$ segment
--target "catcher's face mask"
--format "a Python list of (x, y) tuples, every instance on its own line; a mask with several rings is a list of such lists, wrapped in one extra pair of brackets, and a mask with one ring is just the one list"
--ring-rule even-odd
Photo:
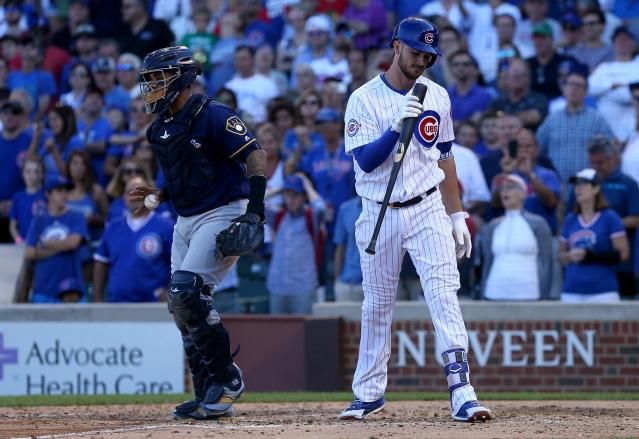
[(180, 68), (170, 68), (168, 69), (162, 69), (143, 71), (140, 72), (140, 88), (145, 104), (147, 113), (150, 114), (160, 111), (166, 108), (170, 102), (163, 102), (172, 83), (180, 77)]

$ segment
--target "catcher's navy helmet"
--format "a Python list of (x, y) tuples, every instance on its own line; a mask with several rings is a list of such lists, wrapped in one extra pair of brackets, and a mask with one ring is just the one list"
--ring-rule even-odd
[(143, 97), (147, 114), (158, 113), (166, 110), (177, 97), (181, 91), (192, 84), (196, 77), (201, 71), (199, 63), (193, 59), (193, 53), (185, 46), (175, 46), (157, 50), (147, 54), (142, 63), (142, 67), (139, 71), (141, 93)]
[(442, 52), (438, 49), (439, 35), (437, 28), (429, 21), (425, 19), (417, 17), (408, 17), (398, 23), (394, 30), (391, 42), (391, 47), (394, 40), (398, 40), (412, 48), (418, 51), (428, 53), (432, 55), (430, 63), (426, 66), (427, 68), (433, 65), (437, 56), (443, 56)]

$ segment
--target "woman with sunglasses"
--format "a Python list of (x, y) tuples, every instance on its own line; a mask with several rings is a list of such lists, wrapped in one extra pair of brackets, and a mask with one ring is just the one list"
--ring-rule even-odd
[(284, 137), (284, 143), (282, 151), (285, 159), (294, 153), (299, 156), (297, 161), (308, 151), (319, 145), (320, 147), (323, 143), (321, 135), (317, 132), (316, 116), (322, 106), (322, 100), (319, 92), (313, 90), (304, 93), (300, 96), (296, 104), (296, 110), (300, 123), (286, 133)]
[(154, 181), (151, 174), (145, 168), (135, 157), (127, 157), (122, 160), (116, 170), (106, 188), (106, 193), (111, 202), (108, 209), (107, 222), (108, 223), (125, 215), (127, 210), (124, 198), (126, 196), (125, 189), (127, 182), (135, 177), (141, 177), (153, 184)]
[(594, 169), (585, 168), (569, 179), (574, 188), (576, 201), (574, 211), (566, 217), (560, 238), (559, 260), (565, 267), (561, 300), (565, 302), (614, 302), (620, 300), (619, 287), (615, 271), (616, 265), (629, 259), (629, 245), (625, 229), (620, 217), (614, 210), (609, 208), (604, 196), (601, 181)]

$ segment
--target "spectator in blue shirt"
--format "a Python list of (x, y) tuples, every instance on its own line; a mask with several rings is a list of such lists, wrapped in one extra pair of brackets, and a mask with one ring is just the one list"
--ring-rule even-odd
[(345, 202), (339, 207), (333, 236), (333, 242), (335, 245), (334, 267), (335, 281), (334, 287), (335, 301), (355, 301), (359, 302), (363, 301), (364, 295), (362, 285), (362, 277), (359, 252), (356, 241), (355, 234), (355, 223), (362, 211), (362, 202), (360, 197), (357, 196)]
[[(597, 137), (588, 145), (588, 157), (592, 168), (596, 170), (598, 176), (601, 180), (604, 195), (610, 206), (620, 217), (626, 231), (630, 243), (634, 243), (637, 229), (639, 225), (639, 188), (636, 182), (629, 176), (621, 172), (618, 166), (617, 155), (614, 146), (608, 138), (602, 137)], [(619, 284), (619, 291), (622, 298), (635, 298), (636, 289), (633, 260), (636, 256), (632, 247), (628, 261), (617, 267), (617, 280)]]
[(25, 183), (26, 189), (18, 192), (13, 196), (10, 213), (9, 212), (11, 234), (15, 243), (20, 244), (25, 240), (34, 214), (41, 205), (42, 207), (46, 199), (42, 189), (43, 183), (43, 166), (41, 161), (37, 159), (26, 159), (22, 167), (22, 177)]
[(615, 273), (615, 266), (629, 258), (629, 245), (624, 226), (618, 214), (608, 207), (601, 185), (601, 181), (594, 169), (588, 168), (580, 171), (568, 181), (574, 185), (576, 200), (574, 212), (569, 214), (565, 219), (560, 238), (559, 259), (565, 267), (561, 300), (568, 302), (604, 302), (619, 301), (619, 287)]
[(13, 242), (9, 233), (9, 221), (8, 216), (14, 194), (25, 187), (21, 177), (21, 167), (32, 139), (32, 132), (24, 122), (24, 108), (19, 102), (10, 100), (0, 106), (0, 119), (2, 123), (2, 129), (0, 133), (0, 163), (2, 163), (2, 172), (0, 172), (0, 242)]
[(279, 212), (267, 211), (267, 220), (274, 230), (273, 251), (266, 282), (266, 286), (270, 296), (270, 311), (274, 314), (310, 314), (319, 282), (318, 275), (318, 248), (322, 217), (325, 209), (323, 200), (315, 190), (307, 177), (300, 173), (287, 178), (283, 187), (284, 209)]
[(58, 303), (62, 301), (58, 295), (62, 281), (71, 278), (78, 280), (84, 289), (81, 270), (79, 249), (87, 234), (86, 224), (81, 214), (69, 210), (66, 205), (67, 193), (71, 186), (69, 182), (62, 178), (50, 180), (45, 183), (45, 191), (47, 198), (47, 208), (34, 217), (27, 235), (27, 246), (25, 252), (25, 258), (35, 261), (35, 276), (31, 303)]
[(57, 90), (53, 76), (50, 72), (40, 69), (39, 66), (42, 60), (42, 50), (31, 36), (26, 36), (21, 41), (21, 70), (17, 70), (10, 73), (7, 79), (7, 85), (11, 90), (20, 89), (24, 89), (28, 91), (35, 103), (32, 115), (39, 119), (44, 116), (49, 106), (52, 97), (56, 94)]
[(322, 100), (320, 95), (315, 89), (301, 94), (296, 103), (296, 109), (298, 116), (299, 124), (285, 134), (282, 152), (285, 159), (294, 152), (301, 156), (315, 147), (324, 144), (321, 135), (317, 132), (316, 115), (322, 107)]
[(476, 61), (468, 51), (462, 49), (446, 57), (450, 69), (455, 80), (454, 86), (449, 87), (448, 90), (450, 96), (453, 120), (457, 121), (470, 119), (476, 122), (480, 119), (481, 113), (489, 107), (494, 97), (486, 87), (482, 87), (478, 83), (479, 67)]
[[(146, 302), (164, 300), (171, 273), (170, 264), (170, 252), (172, 241), (173, 223), (146, 209), (140, 209), (143, 203), (130, 201), (126, 197), (127, 212), (126, 216), (113, 221), (107, 227), (100, 245), (94, 255), (94, 301), (99, 302), (106, 300), (110, 302)], [(125, 194), (137, 187), (150, 185), (144, 178), (135, 177), (129, 180), (125, 188)], [(104, 287), (108, 278), (108, 295), (104, 296)], [(137, 282), (130, 282), (134, 277)]]
[(130, 100), (130, 94), (120, 86), (116, 84), (116, 75), (115, 71), (116, 65), (113, 59), (106, 57), (98, 57), (92, 66), (92, 70), (95, 80), (96, 87), (103, 93), (104, 105), (107, 108), (115, 107), (121, 109), (126, 115)]
[(103, 116), (104, 106), (104, 99), (101, 91), (97, 89), (91, 89), (86, 93), (81, 106), (80, 116), (78, 120), (78, 133), (85, 149), (90, 156), (94, 172), (100, 184), (106, 184), (106, 179), (104, 175), (104, 165), (106, 154), (107, 142), (112, 133), (113, 129), (107, 119)]

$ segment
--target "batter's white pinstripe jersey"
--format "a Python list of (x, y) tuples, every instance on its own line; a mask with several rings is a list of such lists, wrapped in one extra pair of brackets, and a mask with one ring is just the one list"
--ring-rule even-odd
[[(390, 202), (405, 201), (425, 193), (444, 179), (444, 174), (438, 166), (440, 151), (436, 148), (437, 144), (454, 140), (454, 135), (450, 99), (446, 89), (426, 78), (420, 77), (417, 81), (426, 84), (428, 88), (424, 101), (424, 112), (418, 119), (412, 139), (390, 198)], [(392, 88), (380, 74), (353, 92), (348, 101), (345, 116), (345, 147), (348, 154), (354, 149), (377, 140), (390, 126), (404, 99), (404, 94), (400, 91)], [(394, 153), (391, 153), (384, 163), (369, 173), (365, 173), (354, 159), (356, 178), (356, 191), (362, 198), (382, 202), (393, 164)]]

